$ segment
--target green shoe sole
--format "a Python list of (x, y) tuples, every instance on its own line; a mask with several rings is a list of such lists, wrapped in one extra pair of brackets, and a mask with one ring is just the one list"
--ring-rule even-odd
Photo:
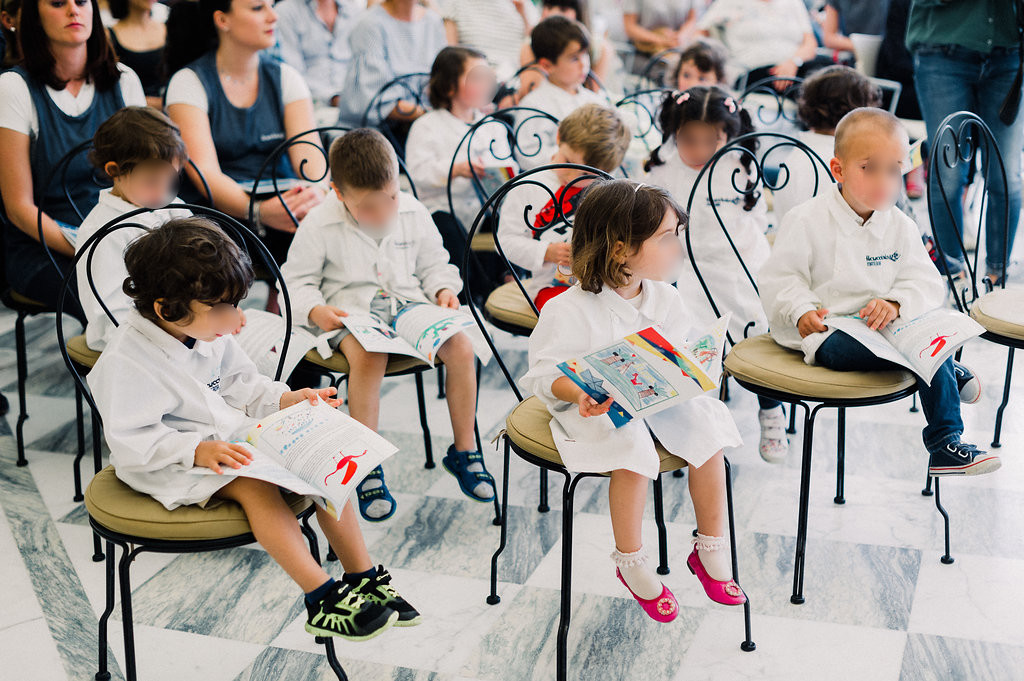
[(305, 631), (316, 636), (329, 637), (335, 637), (354, 642), (365, 641), (372, 639), (389, 629), (396, 624), (399, 616), (397, 612), (392, 612), (384, 626), (383, 626), (369, 634), (360, 636), (354, 635), (344, 635), (332, 630), (324, 629), (314, 626), (309, 623), (305, 623)]

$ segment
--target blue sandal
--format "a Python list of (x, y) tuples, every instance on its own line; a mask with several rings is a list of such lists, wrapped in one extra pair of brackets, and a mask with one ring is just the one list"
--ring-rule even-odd
[[(469, 464), (478, 463), (482, 468), (484, 464), (483, 456), (479, 451), (463, 452), (457, 451), (454, 445), (451, 445), (442, 460), (443, 467), (457, 479), (462, 492), (471, 499), (483, 503), (488, 503), (494, 500), (495, 481), (492, 475), (485, 470), (477, 471), (468, 470)], [(474, 488), (481, 483), (487, 483), (491, 489), (490, 495), (485, 497), (474, 494)]]
[[(378, 466), (369, 473), (357, 487), (357, 498), (360, 513), (363, 519), (369, 522), (382, 522), (393, 516), (396, 511), (397, 503), (389, 491), (384, 480), (382, 467)], [(390, 506), (389, 511), (383, 516), (375, 517), (368, 514), (369, 508), (372, 503), (379, 500), (387, 502)], [(380, 486), (370, 489), (364, 489), (365, 482), (372, 479), (380, 480)]]

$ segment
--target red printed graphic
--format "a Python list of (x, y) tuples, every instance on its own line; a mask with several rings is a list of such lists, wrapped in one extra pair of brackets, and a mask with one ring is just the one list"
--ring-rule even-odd
[(948, 335), (938, 335), (930, 342), (928, 346), (919, 353), (919, 357), (921, 357), (931, 349), (929, 357), (936, 357), (946, 345), (946, 339), (950, 338), (956, 335), (956, 333)]
[(364, 450), (360, 455), (346, 455), (336, 462), (336, 470), (324, 477), (324, 484), (327, 485), (327, 479), (340, 471), (344, 468), (346, 469), (341, 482), (342, 485), (347, 484), (352, 478), (358, 467), (358, 463), (353, 460), (366, 454), (368, 450)]

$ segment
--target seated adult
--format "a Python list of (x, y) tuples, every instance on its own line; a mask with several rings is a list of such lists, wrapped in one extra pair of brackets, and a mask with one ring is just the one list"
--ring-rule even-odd
[[(277, 15), (269, 3), (252, 4), (251, 0), (201, 0), (175, 4), (168, 21), (166, 61), (172, 74), (165, 97), (167, 114), (180, 128), (188, 153), (208, 184), (214, 207), (228, 214), (245, 220), (252, 192), (259, 197), (274, 191), (272, 186), (254, 186), (254, 181), (268, 156), (282, 141), (314, 127), (313, 104), (303, 77), (291, 67), (261, 53), (274, 44)], [(295, 228), (285, 206), (298, 221), (323, 200), (323, 190), (297, 181), (300, 167), (306, 178), (320, 178), (325, 162), (322, 150), (300, 143), (282, 156), (276, 169), (265, 169), (263, 178), (294, 179), (287, 191), (261, 199), (255, 206), (255, 227), (278, 262), (283, 262)], [(203, 185), (190, 167), (189, 174), (196, 189)], [(190, 194), (183, 189), (182, 198), (198, 198)], [(320, 145), (314, 135), (309, 142)]]
[(861, 0), (826, 0), (822, 30), (822, 41), (825, 47), (835, 50), (855, 52), (854, 45), (849, 36), (853, 34), (883, 35), (885, 31), (888, 0), (875, 0), (868, 2)]
[[(23, 58), (17, 67), (0, 74), (0, 192), (6, 217), (4, 229), (6, 272), (9, 284), (18, 292), (50, 306), (57, 306), (62, 280), (39, 240), (37, 195), (42, 195), (42, 234), (59, 267), (66, 268), (74, 254), (73, 242), (80, 219), (75, 207), (84, 215), (96, 204), (99, 190), (85, 155), (80, 153), (69, 165), (64, 179), (53, 176), (56, 165), (71, 149), (92, 138), (97, 127), (124, 105), (146, 105), (140, 79), (126, 66), (118, 64), (100, 22), (98, 1), (27, 0), (22, 7), (18, 32)], [(81, 315), (76, 303), (69, 303), (69, 312)], [(64, 195), (65, 183), (73, 203)]]
[(367, 6), (364, 0), (282, 0), (273, 7), (279, 16), (278, 41), (283, 61), (303, 74), (317, 108), (337, 107), (351, 60), (349, 37), (359, 15)]
[(519, 68), (520, 49), (537, 19), (536, 7), (528, 0), (445, 0), (442, 6), (448, 44), (468, 47), (484, 53), (500, 81), (508, 80)]
[(162, 57), (166, 36), (166, 25), (154, 18), (153, 7), (159, 4), (156, 0), (109, 0), (110, 13), (118, 21), (108, 29), (108, 34), (117, 56), (121, 63), (128, 65), (140, 77), (148, 104), (156, 108), (162, 108), (162, 94), (167, 81), (162, 65)]
[[(733, 70), (740, 73), (747, 72), (747, 83), (752, 83), (770, 76), (791, 77), (803, 77), (812, 71), (830, 64), (831, 60), (816, 57), (817, 42), (814, 35), (809, 14), (803, 0), (715, 0), (698, 22), (698, 28), (703, 35), (712, 35), (711, 30), (716, 32), (731, 54)], [(790, 84), (780, 80), (775, 86), (783, 91)]]
[(699, 8), (706, 4), (700, 0), (622, 0), (623, 24), (627, 36), (640, 53), (651, 55), (666, 49), (681, 47), (690, 42), (693, 37)]
[[(443, 20), (439, 14), (418, 4), (415, 0), (386, 0), (364, 11), (350, 35), (352, 58), (339, 104), (339, 121), (340, 125), (359, 126), (364, 114), (379, 90), (390, 81), (402, 75), (428, 72), (438, 52), (447, 44)], [(417, 101), (411, 101), (407, 93), (397, 90), (380, 104), (380, 117), (375, 109), (368, 122), (371, 126), (381, 124), (381, 117), (409, 124), (425, 111)]]

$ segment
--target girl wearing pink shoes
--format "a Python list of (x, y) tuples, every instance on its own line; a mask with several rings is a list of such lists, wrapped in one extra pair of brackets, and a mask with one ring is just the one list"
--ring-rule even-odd
[(660, 467), (655, 441), (689, 463), (689, 487), (699, 529), (687, 564), (712, 600), (727, 605), (742, 605), (747, 597), (731, 577), (731, 558), (726, 537), (725, 472), (722, 449), (743, 443), (726, 405), (705, 394), (674, 407), (615, 429), (607, 414), (612, 400), (599, 404), (561, 373), (556, 365), (650, 326), (659, 324), (665, 337), (681, 345), (693, 322), (676, 290), (666, 282), (675, 279), (682, 255), (678, 231), (686, 227), (686, 214), (665, 190), (627, 180), (608, 180), (589, 186), (576, 212), (572, 240), (572, 273), (579, 283), (545, 305), (529, 342), (529, 370), (520, 383), (544, 402), (552, 413), (551, 432), (567, 469), (577, 472), (608, 472), (610, 510), (615, 546), (611, 556), (619, 579), (651, 618), (669, 623), (679, 614), (677, 600), (656, 574), (640, 539), (648, 479), (656, 479)]

